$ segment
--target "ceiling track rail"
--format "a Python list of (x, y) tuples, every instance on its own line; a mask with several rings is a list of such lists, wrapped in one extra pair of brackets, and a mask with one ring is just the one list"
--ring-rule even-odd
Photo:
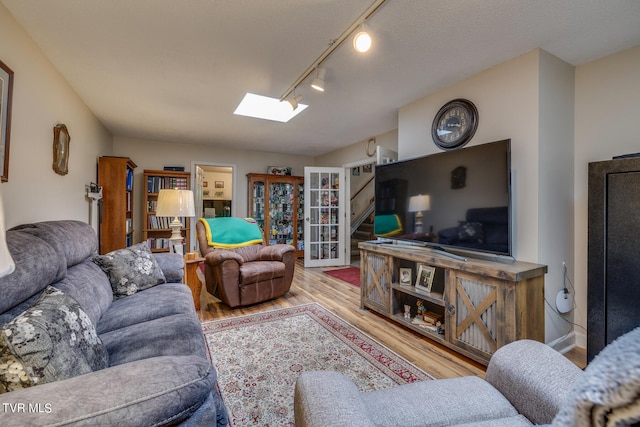
[(293, 93), (297, 87), (317, 69), (332, 53), (342, 45), (344, 41), (350, 37), (358, 28), (374, 14), (378, 11), (378, 9), (388, 0), (376, 0), (336, 39), (332, 41), (327, 49), (314, 61), (310, 67), (306, 69), (290, 87), (281, 95), (280, 100), (283, 101)]

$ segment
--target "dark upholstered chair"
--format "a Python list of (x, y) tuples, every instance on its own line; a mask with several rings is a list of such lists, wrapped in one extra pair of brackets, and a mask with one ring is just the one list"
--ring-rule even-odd
[[(201, 220), (197, 222), (196, 227), (197, 237), (201, 256), (205, 258), (205, 278), (207, 291), (231, 307), (247, 306), (280, 297), (289, 291), (293, 278), (295, 263), (295, 249), (292, 245), (280, 244), (266, 246), (262, 237), (262, 242), (234, 248), (217, 248), (215, 243), (211, 246), (210, 237), (207, 236), (207, 227), (213, 229), (218, 224), (225, 227), (232, 226), (232, 222), (226, 221), (216, 222), (217, 218), (213, 220), (207, 219), (208, 226)], [(218, 218), (223, 221), (228, 218)]]
[(439, 231), (439, 243), (467, 247), (471, 249), (480, 249), (505, 253), (509, 251), (509, 214), (508, 207), (491, 207), (489, 208), (473, 208), (468, 210), (466, 214), (466, 221), (460, 221), (460, 226), (444, 229)]

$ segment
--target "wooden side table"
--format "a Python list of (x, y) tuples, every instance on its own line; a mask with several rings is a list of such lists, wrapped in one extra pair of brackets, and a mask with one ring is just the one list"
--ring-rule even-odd
[(196, 311), (200, 311), (200, 300), (202, 285), (202, 283), (198, 277), (197, 270), (202, 262), (204, 261), (204, 258), (199, 257), (199, 254), (195, 252), (185, 254), (185, 282), (191, 291)]

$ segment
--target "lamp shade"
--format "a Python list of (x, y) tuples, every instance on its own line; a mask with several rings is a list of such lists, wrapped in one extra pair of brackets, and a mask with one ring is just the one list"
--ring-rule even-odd
[(161, 189), (158, 196), (156, 211), (156, 216), (165, 217), (195, 217), (194, 199), (193, 192), (190, 190), (168, 189)]
[(0, 189), (0, 277), (3, 277), (7, 275), (12, 273), (15, 269), (15, 264), (7, 247), (5, 226), (4, 219), (4, 214), (3, 203), (2, 199), (1, 188)]
[(414, 196), (410, 197), (409, 202), (409, 212), (418, 212), (425, 211), (430, 209), (430, 199), (429, 195), (419, 195)]

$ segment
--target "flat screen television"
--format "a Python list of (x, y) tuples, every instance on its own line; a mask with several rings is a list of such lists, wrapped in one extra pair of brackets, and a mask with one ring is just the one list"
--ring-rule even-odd
[(472, 251), (508, 256), (512, 256), (510, 165), (510, 139), (375, 166), (375, 205), (374, 230), (377, 238), (405, 241), (441, 249)]

